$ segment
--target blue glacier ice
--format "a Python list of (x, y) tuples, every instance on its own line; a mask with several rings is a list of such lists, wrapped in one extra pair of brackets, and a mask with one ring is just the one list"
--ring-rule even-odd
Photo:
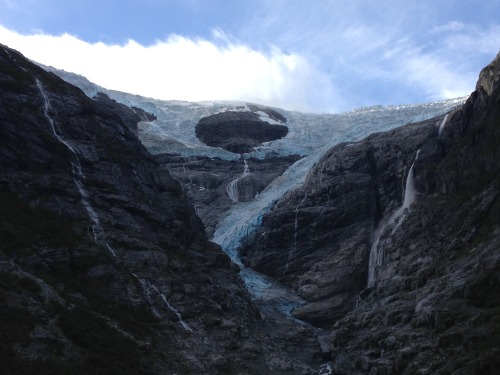
[[(386, 131), (413, 122), (420, 121), (444, 114), (463, 104), (466, 97), (422, 104), (365, 107), (339, 114), (323, 114), (303, 113), (276, 108), (271, 108), (284, 116), (289, 132), (284, 138), (264, 143), (242, 158), (264, 158), (268, 155), (288, 155), (297, 154), (304, 156), (273, 181), (250, 202), (235, 202), (225, 217), (221, 219), (216, 227), (212, 240), (220, 245), (233, 261), (241, 267), (241, 275), (249, 291), (256, 300), (274, 307), (288, 315), (291, 308), (304, 302), (301, 299), (269, 278), (243, 267), (238, 252), (241, 242), (253, 234), (260, 225), (263, 217), (274, 205), (280, 199), (290, 191), (301, 185), (309, 172), (330, 147), (343, 142), (356, 142), (373, 133)], [(106, 89), (93, 84), (84, 77), (46, 67), (69, 82), (81, 88), (91, 98), (98, 92), (102, 92), (118, 102), (131, 106), (138, 107), (157, 116), (156, 121), (139, 123), (139, 138), (151, 154), (175, 153), (185, 157), (192, 156), (204, 156), (229, 160), (238, 160), (241, 156), (222, 149), (208, 146), (199, 141), (195, 134), (195, 127), (201, 118), (224, 111), (255, 111), (263, 120), (275, 123), (281, 122), (268, 118), (264, 110), (265, 106), (251, 105), (245, 102), (223, 101), (195, 102), (158, 100)], [(436, 124), (442, 132), (446, 119)]]

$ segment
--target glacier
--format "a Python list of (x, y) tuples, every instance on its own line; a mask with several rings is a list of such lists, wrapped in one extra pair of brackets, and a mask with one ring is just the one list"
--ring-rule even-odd
[[(172, 153), (186, 157), (199, 156), (229, 160), (256, 158), (261, 159), (273, 155), (298, 155), (303, 156), (271, 183), (250, 202), (239, 202), (233, 198), (233, 204), (225, 217), (220, 220), (215, 229), (212, 240), (219, 245), (241, 269), (240, 274), (251, 295), (262, 305), (270, 306), (291, 318), (290, 310), (304, 302), (299, 297), (268, 278), (243, 266), (239, 256), (239, 247), (243, 241), (250, 239), (261, 223), (263, 217), (274, 205), (281, 198), (304, 182), (308, 173), (318, 162), (328, 149), (339, 143), (350, 143), (358, 141), (373, 133), (387, 131), (406, 124), (424, 120), (447, 113), (463, 104), (466, 97), (420, 104), (364, 107), (340, 114), (323, 114), (303, 113), (276, 108), (270, 108), (283, 116), (285, 123), (271, 118), (262, 110), (270, 107), (237, 101), (207, 101), (203, 102), (169, 101), (155, 99), (106, 89), (92, 83), (82, 76), (43, 66), (43, 68), (52, 72), (81, 89), (91, 98), (101, 91), (119, 103), (140, 108), (155, 115), (157, 119), (151, 122), (140, 122), (138, 128), (141, 141), (151, 154)], [(224, 111), (252, 111), (258, 114), (261, 119), (270, 123), (286, 125), (289, 130), (286, 136), (280, 139), (264, 143), (249, 153), (241, 155), (203, 144), (196, 136), (195, 128), (200, 119)], [(446, 119), (436, 125), (442, 132)], [(245, 169), (242, 176), (249, 172)]]

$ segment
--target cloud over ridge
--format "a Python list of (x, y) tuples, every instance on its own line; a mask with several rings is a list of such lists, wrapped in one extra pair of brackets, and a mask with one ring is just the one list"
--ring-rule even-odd
[(89, 43), (69, 34), (55, 36), (38, 33), (30, 35), (22, 35), (0, 26), (0, 40), (5, 41), (34, 61), (68, 71), (75, 72), (104, 87), (155, 98), (196, 101), (219, 99), (243, 100), (261, 102), (272, 105), (289, 107), (305, 110), (313, 109), (299, 92), (305, 88), (314, 73), (307, 60), (297, 54), (283, 52), (274, 46), (266, 52), (257, 51), (242, 44), (232, 42), (227, 38), (222, 38), (223, 34), (221, 30), (214, 31), (215, 36), (214, 40), (188, 38), (178, 35), (172, 35), (149, 46), (145, 46), (131, 40), (122, 45), (109, 45), (101, 42)]
[(293, 0), (244, 0), (228, 3), (222, 0), (196, 1), (175, 0), (171, 2), (121, 3), (107, 3), (100, 7), (92, 6), (94, 0), (77, 5), (59, 0), (0, 0), (0, 42), (18, 50), (33, 60), (82, 75), (104, 87), (157, 98), (194, 101), (211, 100), (241, 100), (307, 112), (340, 112), (363, 106), (427, 102), (467, 95), (473, 90), (479, 71), (493, 59), (500, 46), (500, 23), (495, 16), (500, 10), (498, 0), (484, 0), (480, 5), (453, 0), (408, 2), (389, 0), (370, 2), (363, 0), (318, 0), (311, 4)]

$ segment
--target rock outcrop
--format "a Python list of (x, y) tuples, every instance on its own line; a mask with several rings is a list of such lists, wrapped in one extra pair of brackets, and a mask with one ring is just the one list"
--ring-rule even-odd
[(254, 244), (243, 250), (244, 263), (248, 266), (273, 277), (295, 289), (309, 303), (295, 311), (295, 316), (320, 327), (327, 327), (343, 316), (355, 306), (360, 292), (366, 287), (369, 256), (374, 229), (379, 221), (401, 205), (407, 175), (419, 149), (424, 159), (430, 153), (439, 152), (436, 137), (437, 132), (436, 123), (439, 119), (433, 119), (420, 123), (413, 124), (384, 133), (375, 134), (358, 143), (338, 145), (325, 154), (309, 174), (305, 183), (278, 202), (271, 212), (264, 217), (261, 230), (256, 234)]
[(262, 160), (253, 158), (228, 161), (216, 158), (200, 157), (185, 157), (177, 155), (162, 154), (154, 156), (160, 165), (168, 169), (171, 174), (183, 184), (197, 212), (204, 224), (208, 237), (212, 236), (218, 222), (232, 205), (238, 202), (249, 202), (272, 181), (283, 173), (288, 167), (299, 159), (298, 155), (268, 157)]
[[(257, 112), (239, 111), (226, 111), (202, 118), (196, 126), (196, 135), (201, 141), (210, 146), (215, 147), (220, 147), (228, 151), (241, 154), (251, 152), (253, 148), (267, 142), (282, 138), (288, 133), (288, 129), (285, 125), (277, 124), (271, 124), (267, 121), (263, 121)], [(279, 115), (284, 120), (283, 116), (274, 111), (269, 116)]]
[[(273, 319), (263, 319), (242, 284), (238, 271), (218, 246), (208, 241), (202, 224), (177, 181), (148, 154), (135, 135), (129, 120), (135, 121), (133, 112), (104, 98), (90, 99), (79, 90), (28, 61), (16, 51), (0, 46), (0, 232), (0, 365), (4, 374), (100, 373), (105, 374), (194, 374), (219, 373), (273, 374), (286, 370), (292, 373), (311, 373), (316, 343), (312, 329)], [(297, 346), (289, 344), (295, 340), (307, 343), (304, 357), (294, 358)]]
[[(174, 155), (150, 156), (136, 137), (136, 121), (153, 119), (152, 115), (120, 105), (101, 94), (90, 100), (81, 91), (34, 65), (17, 52), (0, 45), (0, 369), (6, 374), (100, 373), (105, 374), (315, 374), (324, 360), (323, 373), (352, 374), (495, 374), (500, 366), (500, 188), (500, 56), (481, 72), (477, 87), (465, 105), (443, 116), (371, 136), (358, 143), (336, 145), (313, 168), (300, 188), (290, 192), (264, 216), (262, 229), (246, 240), (242, 253), (244, 263), (294, 289), (308, 303), (294, 310), (293, 316), (323, 329), (319, 330), (298, 320), (285, 319), (279, 311), (260, 311), (245, 289), (235, 266), (218, 246), (206, 240), (205, 228), (188, 199), (192, 198), (209, 231), (232, 202), (248, 200), (297, 158), (258, 161), (251, 159), (229, 162), (198, 157), (184, 158)], [(217, 142), (237, 152), (245, 152), (271, 135), (237, 134), (222, 127)], [(262, 119), (259, 106), (241, 121)], [(266, 116), (283, 124), (279, 114), (268, 110)], [(172, 175), (182, 178), (186, 191)]]
[(500, 243), (500, 172), (498, 146), (500, 139), (500, 55), (481, 72), (476, 90), (461, 109), (449, 114), (445, 122), (440, 123), (441, 135), (437, 141), (441, 152), (434, 157), (420, 158), (415, 165), (415, 183), (419, 195), (402, 225), (383, 245), (383, 259), (378, 268), (375, 287), (360, 303), (358, 308), (336, 323), (331, 335), (335, 372), (341, 374), (351, 374), (371, 372), (414, 373), (495, 374), (500, 366), (500, 320), (500, 254), (498, 250)]
[(136, 136), (138, 135), (138, 122), (143, 121), (149, 122), (155, 120), (156, 116), (147, 112), (140, 108), (134, 107), (129, 107), (123, 104), (118, 103), (105, 94), (100, 92), (92, 98), (99, 103), (101, 107), (116, 114), (121, 118), (125, 125), (129, 127)]
[(262, 230), (256, 235), (255, 244), (244, 249), (246, 264), (268, 274), (272, 274), (299, 292), (309, 303), (295, 311), (294, 315), (315, 324), (332, 330), (321, 338), (323, 354), (332, 361), (333, 374), (495, 374), (500, 365), (500, 252), (500, 169), (498, 147), (500, 143), (500, 55), (493, 62), (481, 72), (476, 90), (462, 107), (440, 118), (406, 126), (387, 133), (372, 135), (360, 143), (335, 146), (315, 167), (302, 187), (289, 194), (265, 217)]

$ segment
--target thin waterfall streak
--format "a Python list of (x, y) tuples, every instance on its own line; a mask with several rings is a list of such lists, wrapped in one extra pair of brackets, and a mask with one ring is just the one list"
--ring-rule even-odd
[(161, 316), (155, 308), (153, 301), (150, 294), (150, 289), (148, 284), (146, 280), (139, 278), (135, 273), (131, 273), (139, 282), (144, 292), (144, 295), (151, 309), (151, 310), (156, 317), (161, 318)]
[(296, 206), (295, 210), (294, 231), (294, 246), (290, 252), (288, 253), (288, 257), (284, 272), (283, 271), (283, 276), (285, 275), (288, 270), (290, 261), (297, 250), (297, 241), (298, 221), (298, 215), (299, 209), (304, 202), (307, 198), (308, 194), (307, 190), (303, 198), (300, 203)]
[(176, 316), (178, 318), (181, 325), (184, 329), (191, 332), (193, 331), (183, 320), (181, 315), (168, 301), (164, 294), (160, 292), (158, 288), (153, 284), (150, 284), (153, 289), (160, 297), (164, 303)]
[(193, 332), (192, 328), (184, 322), (181, 315), (168, 301), (164, 294), (160, 292), (157, 286), (146, 280), (139, 277), (134, 273), (131, 273), (139, 282), (144, 292), (144, 295), (152, 311), (158, 318), (162, 317), (160, 313), (156, 309), (152, 298), (151, 297), (151, 290), (153, 290), (160, 298), (167, 308), (175, 314), (179, 321), (179, 322), (184, 329), (190, 332)]
[(242, 175), (239, 177), (230, 182), (226, 187), (226, 191), (229, 197), (233, 203), (235, 203), (239, 202), (238, 184), (240, 180), (249, 175), (250, 173), (249, 167), (245, 158), (244, 163), (244, 169)]
[(443, 131), (446, 125), (448, 120), (449, 114), (446, 114), (444, 118), (440, 124), (439, 127), (438, 134), (438, 138), (441, 137)]
[(112, 256), (116, 257), (116, 253), (107, 243), (102, 241), (101, 238), (104, 233), (104, 231), (100, 222), (97, 214), (89, 202), (88, 194), (82, 182), (85, 178), (79, 157), (75, 150), (62, 136), (58, 131), (55, 123), (49, 112), (50, 110), (50, 102), (47, 93), (46, 93), (42, 83), (36, 78), (36, 83), (44, 102), (43, 113), (50, 125), (54, 136), (62, 144), (73, 154), (74, 162), (71, 162), (73, 182), (80, 195), (82, 203), (87, 213), (87, 215), (92, 224), (92, 234), (95, 244), (104, 243)]
[(420, 148), (416, 154), (414, 161), (409, 170), (406, 180), (403, 202), (401, 206), (395, 211), (391, 215), (387, 220), (382, 219), (375, 232), (375, 239), (370, 251), (369, 259), (367, 287), (374, 287), (376, 280), (376, 266), (382, 265), (384, 256), (384, 251), (383, 246), (378, 250), (380, 238), (387, 227), (395, 223), (396, 224), (391, 233), (392, 236), (402, 223), (407, 215), (407, 211), (415, 200), (416, 196), (416, 192), (414, 184), (414, 165), (420, 154)]

